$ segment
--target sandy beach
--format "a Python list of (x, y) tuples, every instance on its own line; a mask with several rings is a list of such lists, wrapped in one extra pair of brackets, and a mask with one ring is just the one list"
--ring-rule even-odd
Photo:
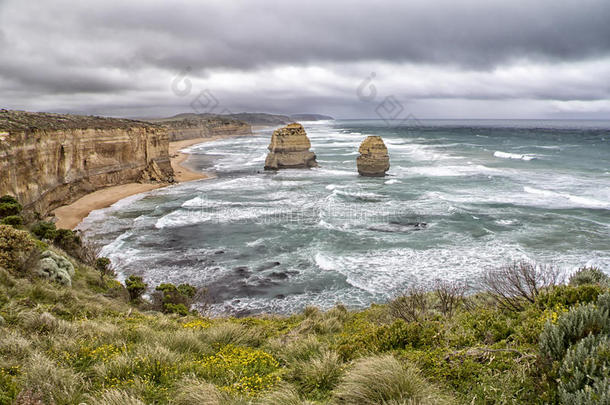
[[(124, 198), (170, 185), (166, 183), (127, 183), (98, 190), (82, 197), (71, 204), (57, 208), (54, 212), (56, 219), (55, 225), (59, 228), (73, 229), (93, 210), (105, 208)], [(180, 152), (179, 151), (190, 146), (216, 140), (222, 138), (220, 135), (215, 137), (199, 138), (173, 142), (169, 143), (169, 154), (172, 168), (173, 168), (176, 182), (184, 182), (209, 178), (214, 177), (211, 174), (193, 171), (183, 165), (188, 158), (189, 154)]]

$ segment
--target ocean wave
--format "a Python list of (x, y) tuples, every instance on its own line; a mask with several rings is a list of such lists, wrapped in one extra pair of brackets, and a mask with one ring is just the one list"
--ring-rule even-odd
[(533, 155), (529, 154), (520, 154), (510, 153), (499, 151), (495, 151), (493, 155), (494, 156), (499, 158), (510, 159), (529, 161), (532, 160), (537, 159), (537, 157)]
[(537, 189), (526, 185), (523, 189), (526, 193), (542, 196), (555, 200), (555, 202), (563, 200), (566, 202), (570, 202), (572, 206), (579, 206), (587, 208), (601, 208), (610, 209), (610, 202), (601, 201), (591, 197), (581, 196), (577, 196), (566, 193), (557, 192), (549, 190)]

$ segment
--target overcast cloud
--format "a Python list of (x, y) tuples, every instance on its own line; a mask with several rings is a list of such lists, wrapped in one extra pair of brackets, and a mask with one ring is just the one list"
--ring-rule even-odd
[(259, 0), (164, 1), (44, 1), (0, 0), (0, 107), (42, 111), (72, 112), (135, 117), (163, 116), (183, 112), (214, 106), (214, 112), (266, 111), (279, 113), (318, 112), (344, 118), (375, 117), (375, 107), (388, 96), (394, 96), (409, 113), (421, 118), (610, 118), (610, 1), (604, 0), (474, 1), (311, 1), (303, 2)]

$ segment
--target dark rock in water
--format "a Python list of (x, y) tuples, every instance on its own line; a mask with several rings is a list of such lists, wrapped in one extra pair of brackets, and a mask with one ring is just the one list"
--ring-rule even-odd
[(402, 223), (393, 221), (387, 224), (375, 225), (368, 228), (370, 230), (382, 232), (398, 233), (405, 232), (417, 231), (422, 230), (427, 228), (427, 223), (421, 222), (414, 222)]
[(246, 278), (250, 276), (251, 274), (251, 273), (248, 268), (249, 267), (244, 266), (240, 266), (233, 269), (234, 273), (241, 277)]
[(225, 253), (223, 250), (217, 250), (219, 251), (216, 251), (213, 253), (217, 255)]
[(284, 299), (285, 297), (285, 295), (283, 294), (279, 294), (274, 297), (276, 299)]
[(278, 266), (282, 263), (276, 261), (275, 262), (271, 262), (263, 264), (255, 269), (257, 270), (255, 271), (262, 271), (267, 270)]
[(287, 273), (285, 272), (272, 272), (270, 275), (270, 277), (278, 279), (286, 279), (289, 277)]
[(274, 281), (269, 278), (263, 278), (258, 280), (257, 280), (255, 284), (258, 287), (268, 288), (279, 285), (278, 284), (278, 283)]

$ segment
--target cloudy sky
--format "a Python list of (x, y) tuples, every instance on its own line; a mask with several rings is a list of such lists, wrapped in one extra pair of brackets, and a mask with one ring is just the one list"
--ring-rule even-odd
[(610, 0), (468, 0), (366, 1), (218, 0), (196, 1), (114, 1), (0, 0), (0, 107), (41, 111), (73, 112), (130, 117), (165, 116), (181, 112), (222, 112), (261, 111), (281, 113), (316, 112), (343, 118), (375, 117), (381, 105), (421, 118), (610, 118)]

